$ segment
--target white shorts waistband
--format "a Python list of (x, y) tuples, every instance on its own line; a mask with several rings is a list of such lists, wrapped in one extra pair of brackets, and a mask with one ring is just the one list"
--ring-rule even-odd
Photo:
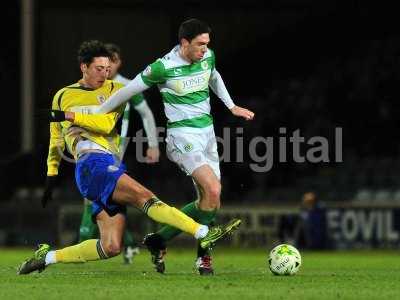
[(92, 141), (88, 140), (82, 140), (78, 142), (76, 146), (76, 157), (80, 158), (79, 157), (80, 155), (86, 153), (91, 150), (99, 151), (111, 154), (111, 152), (105, 148)]

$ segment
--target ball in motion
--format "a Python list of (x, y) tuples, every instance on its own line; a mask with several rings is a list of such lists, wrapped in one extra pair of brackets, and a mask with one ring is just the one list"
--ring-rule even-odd
[(293, 246), (286, 244), (280, 244), (272, 249), (269, 255), (268, 262), (270, 271), (275, 275), (293, 275), (297, 273), (301, 265), (301, 256), (298, 250)]

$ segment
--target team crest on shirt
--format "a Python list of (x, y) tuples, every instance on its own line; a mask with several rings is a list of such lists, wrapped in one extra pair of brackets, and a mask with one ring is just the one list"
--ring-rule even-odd
[(191, 152), (189, 151), (193, 150), (193, 145), (194, 144), (188, 143), (184, 146), (184, 150), (187, 152)]
[(97, 99), (101, 105), (103, 103), (106, 101), (106, 97), (103, 95), (99, 95), (98, 94)]
[(207, 70), (208, 68), (208, 62), (206, 61), (202, 61), (201, 64), (201, 66), (203, 70)]

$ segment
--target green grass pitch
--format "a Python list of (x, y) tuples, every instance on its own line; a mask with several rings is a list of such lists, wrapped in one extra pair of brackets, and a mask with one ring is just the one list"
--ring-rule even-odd
[(166, 261), (167, 271), (165, 275), (156, 274), (152, 269), (147, 251), (143, 249), (140, 255), (136, 257), (133, 265), (122, 265), (122, 258), (118, 257), (105, 261), (82, 264), (62, 264), (49, 267), (44, 272), (21, 276), (16, 275), (16, 267), (25, 258), (31, 255), (32, 251), (16, 249), (0, 249), (0, 299), (70, 299), (74, 300), (95, 299), (229, 299), (385, 299), (400, 299), (400, 261), (398, 251), (317, 252), (303, 252), (303, 264), (298, 274), (290, 277), (280, 277), (272, 275), (267, 268), (267, 250), (249, 250), (216, 248), (214, 252), (214, 266), (217, 274), (213, 277), (201, 277), (193, 272), (194, 251), (177, 249), (169, 250)]

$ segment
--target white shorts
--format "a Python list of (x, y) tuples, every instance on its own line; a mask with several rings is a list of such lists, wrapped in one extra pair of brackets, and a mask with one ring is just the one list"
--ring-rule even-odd
[(168, 129), (166, 141), (167, 145), (166, 152), (169, 159), (178, 164), (178, 165), (186, 174), (191, 175), (198, 168), (203, 165), (208, 165), (211, 167), (218, 179), (220, 179), (219, 156), (218, 157), (217, 145), (213, 125), (206, 128), (174, 128)]

